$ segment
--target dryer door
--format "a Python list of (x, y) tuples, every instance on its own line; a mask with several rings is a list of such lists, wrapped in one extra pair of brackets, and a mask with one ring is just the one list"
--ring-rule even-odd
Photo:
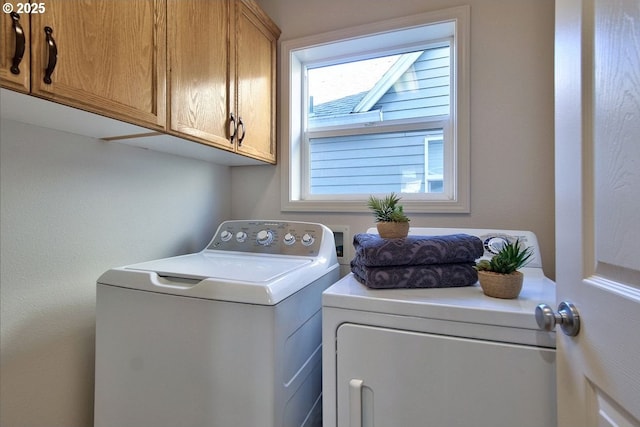
[(374, 426), (391, 426), (416, 427), (425, 425), (448, 426), (538, 427), (556, 425), (555, 372), (555, 350), (551, 349), (459, 338), (352, 324), (343, 324), (337, 331), (337, 410), (338, 426)]

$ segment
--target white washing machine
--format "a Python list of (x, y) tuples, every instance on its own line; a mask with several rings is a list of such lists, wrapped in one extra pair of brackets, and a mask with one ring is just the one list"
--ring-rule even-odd
[(312, 223), (272, 221), (227, 221), (220, 225), (211, 243), (202, 252), (112, 269), (104, 273), (97, 282), (95, 427), (285, 427), (319, 425), (321, 414), (321, 293), (339, 277), (333, 234), (326, 226)]
[(324, 427), (385, 426), (420, 427), (424, 426), (471, 427), (550, 427), (556, 425), (555, 358), (555, 332), (540, 331), (535, 320), (535, 307), (542, 302), (555, 307), (555, 283), (544, 276), (537, 238), (531, 231), (413, 228), (409, 233), (419, 235), (439, 235), (466, 233), (480, 237), (485, 244), (485, 256), (490, 258), (505, 242), (517, 239), (534, 248), (534, 260), (521, 270), (524, 274), (523, 289), (518, 299), (504, 300), (485, 296), (478, 285), (460, 288), (416, 289), (368, 289), (349, 274), (323, 293), (323, 407)]

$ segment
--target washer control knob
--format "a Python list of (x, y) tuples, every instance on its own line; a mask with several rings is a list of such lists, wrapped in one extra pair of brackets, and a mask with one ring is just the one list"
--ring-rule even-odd
[(242, 243), (246, 240), (247, 236), (247, 235), (244, 231), (240, 231), (236, 233), (236, 241), (240, 243)]
[(289, 233), (287, 233), (284, 237), (283, 242), (287, 245), (289, 246), (294, 244), (296, 240), (295, 236), (293, 234)]
[(301, 241), (304, 246), (309, 246), (313, 244), (315, 240), (310, 234), (306, 233), (302, 236), (302, 240)]
[(267, 246), (271, 243), (272, 243), (274, 238), (273, 233), (272, 231), (268, 230), (262, 230), (257, 233), (256, 239), (257, 243), (263, 246)]
[(230, 240), (233, 236), (233, 234), (227, 230), (225, 230), (221, 232), (220, 237), (222, 241), (226, 242)]

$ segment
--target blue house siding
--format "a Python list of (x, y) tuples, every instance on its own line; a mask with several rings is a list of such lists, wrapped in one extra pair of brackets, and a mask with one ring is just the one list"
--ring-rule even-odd
[[(369, 194), (385, 192), (441, 192), (444, 166), (444, 149), (441, 129), (360, 135), (346, 135), (317, 138), (310, 137), (309, 150), (310, 155), (309, 176), (311, 195), (336, 194)], [(422, 117), (445, 116), (450, 115), (450, 48), (446, 46), (425, 50), (379, 98), (368, 111), (378, 111), (382, 121)], [(328, 123), (338, 124), (357, 123), (356, 117), (366, 111), (353, 112), (359, 101), (368, 93), (360, 93), (334, 101), (314, 106), (313, 115), (319, 126), (324, 119)], [(385, 91), (386, 85), (379, 91)], [(375, 88), (370, 92), (375, 95)]]
[[(387, 134), (347, 136), (310, 140), (311, 194), (341, 194), (394, 192), (425, 191), (425, 174), (442, 173), (442, 140), (432, 141), (429, 151), (432, 152), (429, 161), (425, 161), (425, 144), (426, 138), (433, 135), (433, 131), (417, 131)], [(432, 167), (434, 171), (427, 170)]]
[(419, 117), (439, 115), (448, 115), (450, 102), (450, 61), (449, 46), (426, 50), (414, 63), (380, 99), (371, 109), (382, 109), (384, 120), (391, 120), (412, 117)]

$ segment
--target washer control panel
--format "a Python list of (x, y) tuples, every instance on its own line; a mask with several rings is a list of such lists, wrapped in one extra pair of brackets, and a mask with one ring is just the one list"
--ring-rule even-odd
[(237, 251), (253, 253), (290, 255), (305, 256), (317, 256), (319, 251), (325, 229), (322, 225), (314, 223), (275, 221), (260, 221), (240, 220), (238, 221), (226, 221), (220, 225), (213, 239), (208, 246), (208, 250), (218, 250)]

